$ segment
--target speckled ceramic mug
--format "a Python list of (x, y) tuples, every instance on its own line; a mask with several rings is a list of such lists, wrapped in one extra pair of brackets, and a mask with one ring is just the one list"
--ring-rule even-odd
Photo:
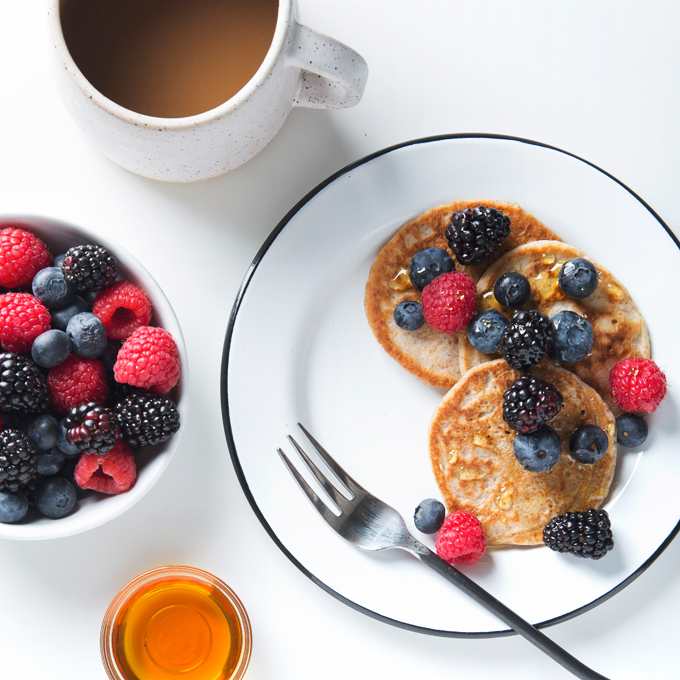
[(216, 177), (240, 166), (261, 151), (277, 133), (294, 106), (328, 109), (349, 108), (360, 101), (369, 71), (363, 58), (347, 46), (300, 24), (297, 20), (296, 0), (279, 0), (277, 23), (271, 45), (262, 64), (250, 81), (235, 95), (217, 108), (194, 116), (179, 118), (158, 118), (135, 113), (106, 98), (87, 81), (73, 60), (65, 43), (60, 20), (60, 8), (63, 0), (49, 0), (49, 22), (56, 61), (57, 85), (70, 113), (92, 142), (103, 154), (126, 169), (148, 178), (174, 182), (188, 182)]

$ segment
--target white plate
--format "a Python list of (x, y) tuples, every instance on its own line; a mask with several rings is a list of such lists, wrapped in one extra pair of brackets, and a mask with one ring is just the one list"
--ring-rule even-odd
[(679, 243), (645, 203), (610, 175), (571, 154), (526, 140), (478, 135), (464, 135), (417, 140), (376, 153), (342, 170), (315, 189), (284, 218), (261, 249), (245, 279), (229, 322), (223, 362), (223, 406), (227, 439), (242, 486), (261, 522), (280, 548), (313, 581), (348, 604), (372, 616), (403, 627), (450, 636), (492, 636), (509, 632), (499, 621), (405, 552), (365, 553), (342, 540), (318, 516), (279, 460), (275, 447), (288, 448), (286, 434), (298, 435), (296, 422), (303, 422), (361, 485), (400, 511), (416, 535), (432, 546), (432, 537), (419, 535), (412, 525), (413, 510), (423, 498), (440, 497), (430, 466), (426, 442), (428, 420), (445, 391), (426, 386), (386, 355), (373, 336), (364, 315), (363, 296), (369, 267), (381, 247), (403, 223), (434, 206), (461, 199), (495, 199), (518, 203), (559, 235), (613, 272), (630, 290), (649, 326), (655, 359), (665, 371), (672, 389), (662, 407), (648, 419), (651, 433), (642, 450), (622, 450), (612, 491), (605, 505), (611, 516), (616, 547), (605, 559), (595, 562), (555, 553), (545, 548), (492, 550), (466, 574), (531, 622), (548, 625), (586, 611), (630, 583), (660, 554), (678, 530), (680, 517), (677, 395), (672, 386), (680, 384), (680, 370), (677, 364), (674, 315), (680, 306), (678, 287), (667, 283), (668, 272), (680, 271)]

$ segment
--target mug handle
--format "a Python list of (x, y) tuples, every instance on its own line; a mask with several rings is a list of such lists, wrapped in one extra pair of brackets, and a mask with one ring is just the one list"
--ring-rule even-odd
[(296, 27), (288, 44), (288, 56), (291, 63), (301, 70), (299, 81), (293, 104), (297, 106), (320, 109), (338, 109), (352, 107), (359, 102), (363, 94), (368, 74), (368, 67), (364, 59), (355, 51), (338, 41), (296, 22)]

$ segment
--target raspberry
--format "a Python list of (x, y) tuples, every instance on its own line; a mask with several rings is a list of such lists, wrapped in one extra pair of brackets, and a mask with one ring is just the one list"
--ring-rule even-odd
[(128, 281), (118, 281), (108, 288), (98, 293), (93, 306), (93, 313), (103, 322), (107, 337), (118, 340), (124, 340), (138, 327), (147, 326), (151, 318), (151, 303), (140, 288)]
[(44, 243), (33, 234), (21, 228), (19, 223), (6, 227), (0, 231), (0, 285), (10, 289), (29, 284), (38, 271), (52, 264), (52, 257)]
[(633, 358), (620, 361), (614, 365), (610, 372), (609, 380), (612, 400), (623, 410), (627, 412), (654, 412), (666, 395), (667, 387), (666, 377), (654, 361), (644, 358)]
[(114, 377), (117, 382), (130, 384), (160, 394), (164, 394), (170, 391), (178, 382), (180, 371), (180, 361), (177, 345), (169, 332), (161, 328), (148, 326), (143, 326), (134, 331), (125, 342), (119, 351), (114, 368)]
[(34, 296), (27, 293), (6, 293), (0, 296), (0, 343), (5, 350), (16, 353), (24, 353), (29, 351), (35, 338), (50, 328), (51, 317), (44, 305)]
[(50, 369), (48, 376), (48, 386), (53, 408), (61, 414), (65, 414), (73, 408), (84, 403), (92, 402), (105, 403), (109, 390), (104, 367), (101, 362), (96, 359), (86, 359), (71, 354), (64, 362)]
[(476, 516), (468, 512), (460, 510), (450, 514), (446, 517), (437, 535), (435, 547), (438, 556), (450, 564), (463, 565), (473, 565), (486, 553), (486, 537), (480, 521)]
[(471, 277), (464, 273), (456, 271), (442, 274), (435, 279), (423, 289), (422, 294), (423, 313), (428, 324), (434, 328), (448, 334), (453, 334), (466, 327), (474, 315), (477, 302), (476, 287)]
[(82, 489), (91, 489), (109, 494), (118, 494), (129, 490), (134, 484), (136, 477), (136, 466), (134, 457), (130, 448), (124, 441), (118, 441), (114, 447), (105, 455), (89, 454), (85, 453), (81, 455), (75, 469), (75, 481)]

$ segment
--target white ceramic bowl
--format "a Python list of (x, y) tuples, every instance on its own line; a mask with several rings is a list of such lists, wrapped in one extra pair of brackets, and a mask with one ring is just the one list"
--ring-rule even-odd
[(21, 222), (47, 244), (54, 256), (66, 251), (69, 247), (82, 244), (97, 244), (106, 248), (117, 259), (119, 278), (129, 280), (144, 290), (152, 303), (153, 314), (150, 325), (160, 326), (171, 333), (178, 347), (181, 361), (181, 375), (178, 384), (168, 395), (176, 401), (180, 418), (180, 430), (166, 442), (155, 446), (138, 449), (136, 453), (138, 477), (133, 487), (125, 493), (111, 496), (92, 491), (79, 499), (72, 513), (62, 519), (51, 519), (43, 516), (32, 507), (27, 517), (19, 523), (0, 523), (0, 537), (19, 540), (35, 540), (61, 537), (76, 534), (104, 524), (123, 513), (145, 495), (166, 469), (177, 448), (187, 415), (187, 395), (188, 379), (186, 349), (180, 326), (170, 303), (159, 286), (147, 270), (128, 252), (118, 244), (85, 229), (59, 221), (46, 218), (10, 215), (0, 217), (0, 230), (10, 222)]

